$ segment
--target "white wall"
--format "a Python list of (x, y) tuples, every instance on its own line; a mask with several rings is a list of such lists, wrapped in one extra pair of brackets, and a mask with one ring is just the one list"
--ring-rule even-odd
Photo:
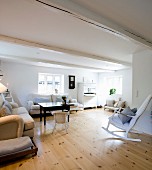
[(100, 88), (99, 93), (100, 93), (98, 99), (98, 103), (99, 101), (98, 105), (102, 105), (102, 107), (105, 103), (108, 96), (105, 95), (104, 90), (103, 84), (104, 80), (104, 77), (118, 76), (122, 76), (123, 77), (122, 90), (122, 96), (118, 95), (120, 96), (115, 96), (116, 100), (117, 99), (120, 97), (123, 99), (121, 100), (125, 100), (127, 105), (129, 105), (131, 108), (132, 102), (132, 69), (124, 69), (126, 70), (117, 71), (110, 73), (99, 73), (99, 90)]
[(147, 96), (148, 94), (152, 94), (152, 51), (148, 50), (141, 52), (133, 55), (133, 105), (137, 106), (139, 107), (143, 101)]
[[(30, 65), (20, 64), (8, 62), (3, 62), (2, 64), (2, 68), (4, 75), (4, 77), (2, 81), (6, 86), (7, 82), (9, 85), (9, 90), (11, 90), (11, 91), (16, 102), (17, 102), (21, 105), (26, 106), (27, 99), (29, 94), (32, 93), (38, 93), (38, 74), (39, 72), (43, 73), (60, 74), (64, 74), (65, 78), (64, 92), (69, 94), (72, 98), (77, 98), (77, 83), (79, 82), (83, 82), (83, 77), (86, 77), (92, 81), (93, 79), (93, 82), (97, 82), (98, 78), (98, 74), (93, 72), (76, 69), (59, 69), (42, 67), (34, 66)], [(69, 84), (68, 75), (75, 75), (76, 81), (76, 85), (75, 89), (67, 89), (69, 88)]]
[[(133, 105), (139, 108), (139, 107), (143, 102), (148, 95), (151, 94), (152, 94), (152, 51), (148, 50), (138, 53), (134, 54), (133, 57)], [(152, 135), (152, 120), (151, 116), (152, 106), (152, 101), (149, 107), (149, 111), (147, 112), (145, 112), (145, 114), (141, 116), (137, 124), (136, 125), (136, 130), (141, 131), (144, 133)]]

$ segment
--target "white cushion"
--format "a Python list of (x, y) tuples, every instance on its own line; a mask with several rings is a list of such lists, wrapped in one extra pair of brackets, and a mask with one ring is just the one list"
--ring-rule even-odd
[(28, 112), (25, 107), (20, 107), (12, 109), (12, 114), (17, 115), (15, 114), (20, 114), (18, 115), (22, 114), (26, 114), (24, 113), (28, 114)]
[(122, 107), (122, 109), (125, 105), (125, 101), (119, 101), (117, 106), (118, 108)]
[(33, 118), (28, 114), (22, 114), (20, 115), (24, 122), (24, 130), (34, 129), (33, 128), (35, 127)]
[(114, 100), (106, 100), (106, 105), (112, 107), (114, 106)]
[(38, 105), (32, 105), (31, 108), (33, 110), (39, 110), (40, 108), (40, 106)]
[(27, 135), (26, 137), (22, 137), (13, 139), (5, 140), (0, 141), (0, 156), (5, 155), (16, 153), (20, 151), (22, 151), (29, 148), (33, 146), (33, 145), (29, 137)]

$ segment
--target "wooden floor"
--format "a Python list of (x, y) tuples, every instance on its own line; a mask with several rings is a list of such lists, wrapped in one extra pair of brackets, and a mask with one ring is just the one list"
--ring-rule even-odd
[(68, 131), (68, 135), (62, 126), (58, 124), (56, 132), (52, 135), (52, 130), (54, 126), (53, 116), (47, 117), (47, 123), (45, 128), (43, 124), (44, 123), (40, 123), (38, 118), (35, 118), (35, 122), (36, 126), (35, 131), (35, 138), (34, 140), (38, 148), (38, 155), (34, 157), (28, 156), (21, 159), (0, 165), (1, 170), (55, 170), (95, 170), (99, 169), (106, 170), (152, 170), (152, 137), (147, 135), (143, 135), (131, 134), (132, 137), (138, 137), (142, 139), (142, 142), (137, 142), (125, 141), (115, 138), (102, 129), (102, 126), (106, 126), (107, 122), (107, 118), (113, 113), (101, 110), (103, 109), (91, 109), (83, 111), (78, 112), (74, 112), (70, 116), (70, 122)]

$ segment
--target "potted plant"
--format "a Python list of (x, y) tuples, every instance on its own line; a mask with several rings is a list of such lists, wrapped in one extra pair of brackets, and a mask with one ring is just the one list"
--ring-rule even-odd
[(115, 88), (111, 88), (109, 92), (111, 93), (109, 95), (115, 94), (116, 93), (116, 89)]

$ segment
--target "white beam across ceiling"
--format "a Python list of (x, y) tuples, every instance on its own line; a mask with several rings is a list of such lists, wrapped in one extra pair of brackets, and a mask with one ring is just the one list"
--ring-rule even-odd
[(41, 59), (29, 57), (24, 57), (18, 56), (6, 55), (0, 54), (0, 58), (13, 60), (17, 60), (19, 63), (19, 61), (23, 62), (32, 63), (36, 64), (36, 63), (48, 65), (50, 64), (53, 65), (51, 64), (55, 65), (68, 67), (73, 68), (87, 69), (96, 71), (101, 72), (109, 72), (114, 71), (116, 70), (108, 69), (104, 69), (96, 67), (85, 66), (83, 65), (72, 64), (56, 61), (44, 59)]
[(15, 37), (10, 37), (2, 35), (0, 35), (0, 41), (8, 42), (10, 43), (17, 44), (30, 47), (42, 48), (44, 49), (51, 50), (67, 54), (74, 55), (76, 57), (84, 57), (97, 60), (102, 61), (110, 62), (111, 63), (122, 64), (126, 66), (131, 66), (131, 64), (127, 62), (124, 62), (113, 59), (108, 59), (108, 58), (95, 55), (93, 55), (86, 53), (78, 51), (68, 49), (58, 48), (60, 47), (49, 46), (33, 42), (20, 39), (14, 38)]
[(37, 4), (45, 6), (48, 8), (55, 8), (56, 10), (60, 10), (69, 14), (69, 15), (73, 15), (73, 16), (78, 18), (96, 26), (106, 30), (112, 33), (113, 34), (120, 36), (125, 36), (129, 37), (134, 40), (138, 42), (139, 42), (147, 47), (148, 47), (152, 48), (152, 42), (142, 37), (136, 33), (123, 27), (104, 17), (93, 12), (75, 3), (70, 0), (28, 0), (30, 1)]

